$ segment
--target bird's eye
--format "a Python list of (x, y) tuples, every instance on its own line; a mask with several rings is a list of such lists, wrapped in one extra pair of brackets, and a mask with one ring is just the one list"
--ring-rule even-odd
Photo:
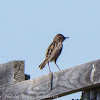
[(61, 40), (64, 38), (60, 37), (60, 41)]

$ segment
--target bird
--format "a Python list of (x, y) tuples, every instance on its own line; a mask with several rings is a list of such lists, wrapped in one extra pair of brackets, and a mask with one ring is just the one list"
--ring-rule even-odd
[(55, 61), (54, 62), (55, 64), (59, 70), (60, 70), (60, 69), (57, 64), (56, 62), (58, 58), (61, 53), (63, 48), (63, 44), (62, 44), (64, 40), (69, 38), (70, 37), (66, 37), (61, 34), (57, 34), (54, 38), (52, 43), (51, 43), (47, 49), (45, 56), (45, 60), (39, 65), (39, 67), (41, 70), (46, 66), (44, 65), (48, 64), (50, 74), (51, 73), (52, 73), (50, 69), (49, 62)]

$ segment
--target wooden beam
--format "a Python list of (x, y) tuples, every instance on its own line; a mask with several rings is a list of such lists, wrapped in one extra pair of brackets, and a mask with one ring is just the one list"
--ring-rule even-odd
[(17, 82), (21, 82), (21, 81), (25, 80), (24, 67), (24, 61), (12, 61), (4, 64), (0, 64), (0, 87), (12, 84)]
[[(67, 69), (57, 72), (53, 73), (53, 79), (52, 84), (51, 83), (51, 74), (47, 75), (33, 79), (24, 81), (18, 83), (3, 87), (0, 87), (0, 94), (2, 98), (8, 97), (12, 99), (9, 100), (16, 100), (17, 97), (17, 100), (22, 100), (23, 97), (23, 100), (41, 100), (39, 99), (45, 100), (52, 99), (66, 95), (70, 94), (75, 92), (82, 91), (95, 88), (100, 87), (100, 60), (96, 60), (88, 63), (73, 67), (74, 68)], [(52, 85), (52, 91), (51, 89), (51, 85)], [(3, 100), (7, 100), (9, 99), (5, 99)]]

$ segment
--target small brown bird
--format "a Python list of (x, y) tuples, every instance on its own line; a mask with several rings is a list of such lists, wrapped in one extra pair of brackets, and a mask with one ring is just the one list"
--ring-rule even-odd
[(45, 60), (40, 64), (39, 68), (42, 69), (44, 68), (47, 63), (48, 63), (48, 65), (50, 73), (52, 73), (49, 66), (49, 62), (55, 61), (54, 62), (57, 67), (58, 67), (59, 71), (60, 69), (56, 63), (57, 59), (59, 56), (62, 50), (63, 46), (62, 42), (66, 39), (70, 37), (65, 37), (61, 34), (57, 34), (54, 38), (53, 41), (48, 48), (45, 55)]

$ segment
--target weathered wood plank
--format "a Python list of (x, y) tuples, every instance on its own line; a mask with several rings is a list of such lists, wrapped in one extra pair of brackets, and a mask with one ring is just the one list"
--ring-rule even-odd
[(97, 98), (95, 99), (100, 100), (100, 87), (99, 90), (98, 88), (96, 92), (97, 94)]
[(24, 67), (24, 61), (13, 61), (9, 62), (5, 64), (0, 64), (0, 87), (6, 86), (11, 84), (25, 80)]
[[(0, 92), (2, 96), (2, 97), (6, 97), (4, 96), (10, 94), (12, 98), (9, 99), (12, 100), (16, 100), (15, 98), (17, 98), (17, 100), (40, 100), (42, 99), (44, 100), (51, 99), (66, 95), (70, 94), (75, 92), (82, 91), (95, 88), (100, 86), (100, 60), (95, 60), (97, 61), (94, 61), (78, 66), (68, 69), (63, 70), (58, 72), (53, 73), (53, 78), (52, 91), (51, 88), (51, 76), (49, 75), (44, 76), (34, 79), (21, 82), (11, 85), (6, 87), (0, 88)], [(1, 100), (9, 100), (4, 98), (4, 99)]]
[(99, 87), (85, 91), (82, 93), (82, 97), (81, 100), (100, 100), (100, 87)]
[(82, 91), (82, 96), (81, 100), (90, 100), (90, 90), (85, 90), (87, 91)]
[(96, 94), (96, 89), (92, 89), (91, 91), (90, 89), (90, 100), (96, 100), (97, 95)]

